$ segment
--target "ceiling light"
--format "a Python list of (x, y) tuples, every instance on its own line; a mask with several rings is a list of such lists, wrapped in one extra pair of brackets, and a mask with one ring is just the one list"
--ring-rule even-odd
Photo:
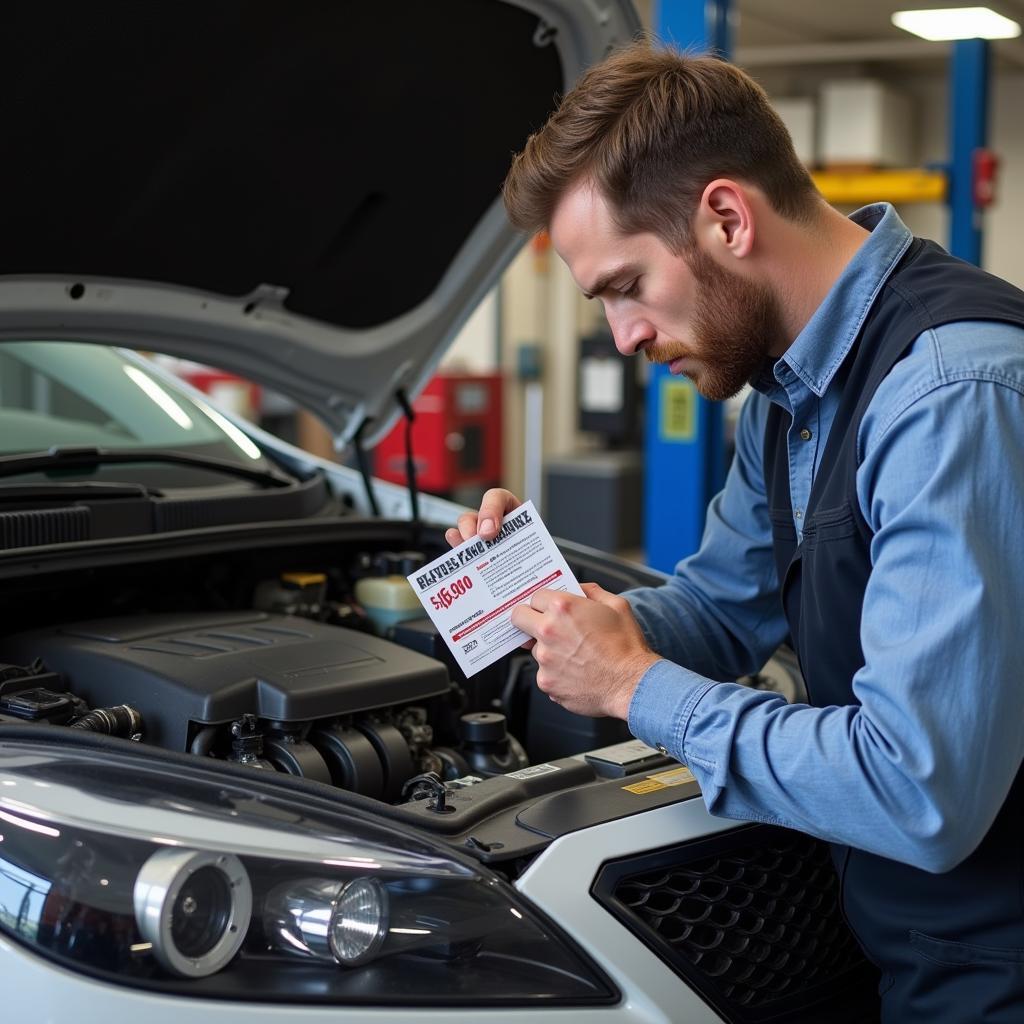
[(986, 7), (966, 7), (960, 8), (898, 11), (892, 14), (891, 21), (896, 26), (930, 41), (944, 41), (975, 38), (994, 39), (1016, 38), (1021, 35), (1021, 27), (1017, 22), (1005, 17)]

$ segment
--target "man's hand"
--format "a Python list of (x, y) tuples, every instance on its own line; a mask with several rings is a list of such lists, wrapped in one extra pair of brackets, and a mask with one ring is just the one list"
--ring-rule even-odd
[(493, 488), (484, 493), (478, 513), (467, 512), (459, 517), (457, 527), (448, 529), (445, 535), (449, 544), (454, 547), (478, 534), (485, 540), (492, 540), (499, 530), (504, 515), (521, 505), (522, 501), (509, 491), (501, 488)]
[(649, 648), (626, 600), (610, 593), (593, 583), (583, 583), (585, 598), (557, 591), (543, 590), (536, 592), (529, 601), (516, 606), (511, 613), (512, 623), (535, 639), (533, 655), (538, 664), (537, 683), (539, 689), (568, 710), (581, 715), (614, 717), (626, 720), (631, 698), (640, 679), (649, 667), (660, 659)]

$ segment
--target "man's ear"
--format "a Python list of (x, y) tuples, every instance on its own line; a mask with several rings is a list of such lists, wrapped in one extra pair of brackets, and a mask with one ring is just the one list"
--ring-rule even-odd
[(749, 256), (754, 247), (755, 229), (753, 209), (745, 188), (731, 179), (715, 179), (707, 185), (702, 195), (694, 220), (695, 236), (699, 244), (712, 255), (717, 251), (720, 255), (741, 258)]

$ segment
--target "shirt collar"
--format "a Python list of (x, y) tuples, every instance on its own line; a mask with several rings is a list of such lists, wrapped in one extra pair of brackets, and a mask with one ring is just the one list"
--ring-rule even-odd
[(785, 353), (774, 365), (774, 377), (781, 383), (782, 364), (786, 363), (816, 396), (822, 396), (854, 343), (880, 290), (912, 241), (913, 236), (890, 203), (878, 203), (861, 208), (849, 216), (851, 220), (871, 232), (842, 272), (819, 307)]

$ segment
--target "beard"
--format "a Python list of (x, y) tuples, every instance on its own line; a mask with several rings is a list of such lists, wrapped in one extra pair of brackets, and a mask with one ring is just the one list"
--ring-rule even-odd
[(697, 296), (692, 316), (693, 345), (671, 340), (643, 348), (646, 358), (653, 363), (666, 364), (676, 359), (685, 358), (699, 364), (699, 368), (684, 371), (701, 395), (710, 400), (723, 401), (737, 395), (746, 384), (756, 377), (773, 350), (784, 346), (784, 330), (779, 304), (774, 292), (766, 285), (755, 283), (718, 265), (708, 254), (695, 249), (686, 254), (685, 258), (697, 285)]

